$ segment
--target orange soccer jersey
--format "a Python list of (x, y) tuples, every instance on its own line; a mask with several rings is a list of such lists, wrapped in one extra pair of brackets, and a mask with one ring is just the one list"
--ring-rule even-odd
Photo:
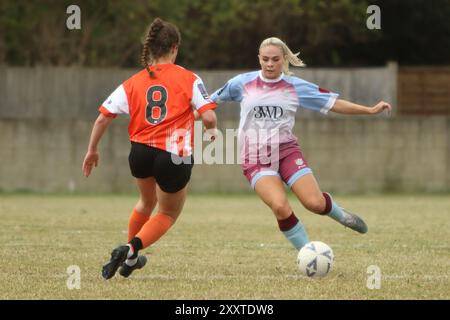
[(200, 113), (216, 108), (216, 104), (210, 100), (201, 79), (192, 72), (174, 64), (162, 64), (149, 67), (157, 78), (151, 78), (145, 69), (132, 76), (117, 88), (105, 101), (99, 109), (106, 116), (114, 117), (118, 114), (130, 114), (130, 120), (128, 129), (130, 141), (141, 143), (182, 156), (188, 156), (192, 154), (192, 150), (194, 138), (194, 124), (193, 107)]

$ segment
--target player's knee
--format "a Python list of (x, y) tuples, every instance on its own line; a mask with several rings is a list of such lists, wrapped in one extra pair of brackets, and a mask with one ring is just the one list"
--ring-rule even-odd
[(156, 205), (156, 199), (143, 199), (141, 198), (139, 202), (138, 206), (141, 212), (148, 214), (150, 214), (153, 210)]
[(271, 205), (271, 208), (274, 213), (278, 219), (282, 219), (289, 216), (292, 212), (292, 210), (289, 205), (289, 204), (282, 202), (276, 202)]
[(305, 208), (310, 211), (317, 214), (323, 214), (326, 204), (325, 200), (323, 196), (319, 196), (315, 197), (311, 197), (308, 199), (303, 201), (302, 203)]

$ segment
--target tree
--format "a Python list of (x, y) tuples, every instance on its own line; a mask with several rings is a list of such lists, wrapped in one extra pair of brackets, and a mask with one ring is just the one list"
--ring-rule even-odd
[[(450, 1), (444, 0), (286, 0), (142, 0), (131, 1), (123, 0), (108, 1), (80, 0), (76, 1), (82, 12), (82, 30), (67, 30), (66, 25), (66, 9), (73, 1), (57, 1), (47, 0), (33, 1), (1, 0), (0, 5), (0, 62), (12, 65), (65, 65), (138, 67), (144, 32), (151, 21), (158, 16), (177, 25), (182, 33), (182, 45), (177, 62), (189, 68), (233, 69), (251, 69), (259, 67), (256, 56), (260, 42), (267, 37), (276, 36), (284, 40), (294, 52), (300, 51), (302, 58), (308, 66), (348, 66), (383, 65), (389, 60), (395, 60), (402, 64), (450, 64), (450, 24), (446, 21), (450, 13)], [(370, 30), (365, 26), (368, 15), (366, 11), (370, 3), (381, 7), (381, 30)]]

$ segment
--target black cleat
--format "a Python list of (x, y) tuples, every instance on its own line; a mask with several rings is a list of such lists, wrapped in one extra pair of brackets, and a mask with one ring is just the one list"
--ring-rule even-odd
[(132, 266), (129, 266), (125, 263), (124, 262), (119, 270), (119, 274), (124, 277), (126, 277), (130, 276), (133, 271), (139, 269), (143, 268), (146, 264), (147, 263), (147, 259), (146, 257), (141, 255), (142, 256), (138, 256), (136, 264)]
[(127, 257), (128, 252), (130, 248), (130, 247), (126, 245), (123, 245), (116, 248), (112, 251), (110, 261), (102, 267), (102, 276), (107, 280), (113, 277), (117, 271), (118, 268), (123, 264)]

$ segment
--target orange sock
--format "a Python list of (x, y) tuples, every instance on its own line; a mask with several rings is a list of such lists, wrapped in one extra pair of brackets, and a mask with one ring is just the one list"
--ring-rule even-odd
[(133, 238), (135, 237), (137, 233), (141, 230), (142, 226), (149, 220), (150, 216), (137, 212), (136, 209), (133, 209), (132, 213), (129, 220), (128, 229), (128, 242)]
[(161, 213), (157, 213), (156, 215), (147, 221), (136, 236), (138, 238), (141, 240), (143, 248), (145, 248), (156, 242), (159, 238), (165, 234), (173, 224), (175, 222), (173, 218), (165, 214)]

